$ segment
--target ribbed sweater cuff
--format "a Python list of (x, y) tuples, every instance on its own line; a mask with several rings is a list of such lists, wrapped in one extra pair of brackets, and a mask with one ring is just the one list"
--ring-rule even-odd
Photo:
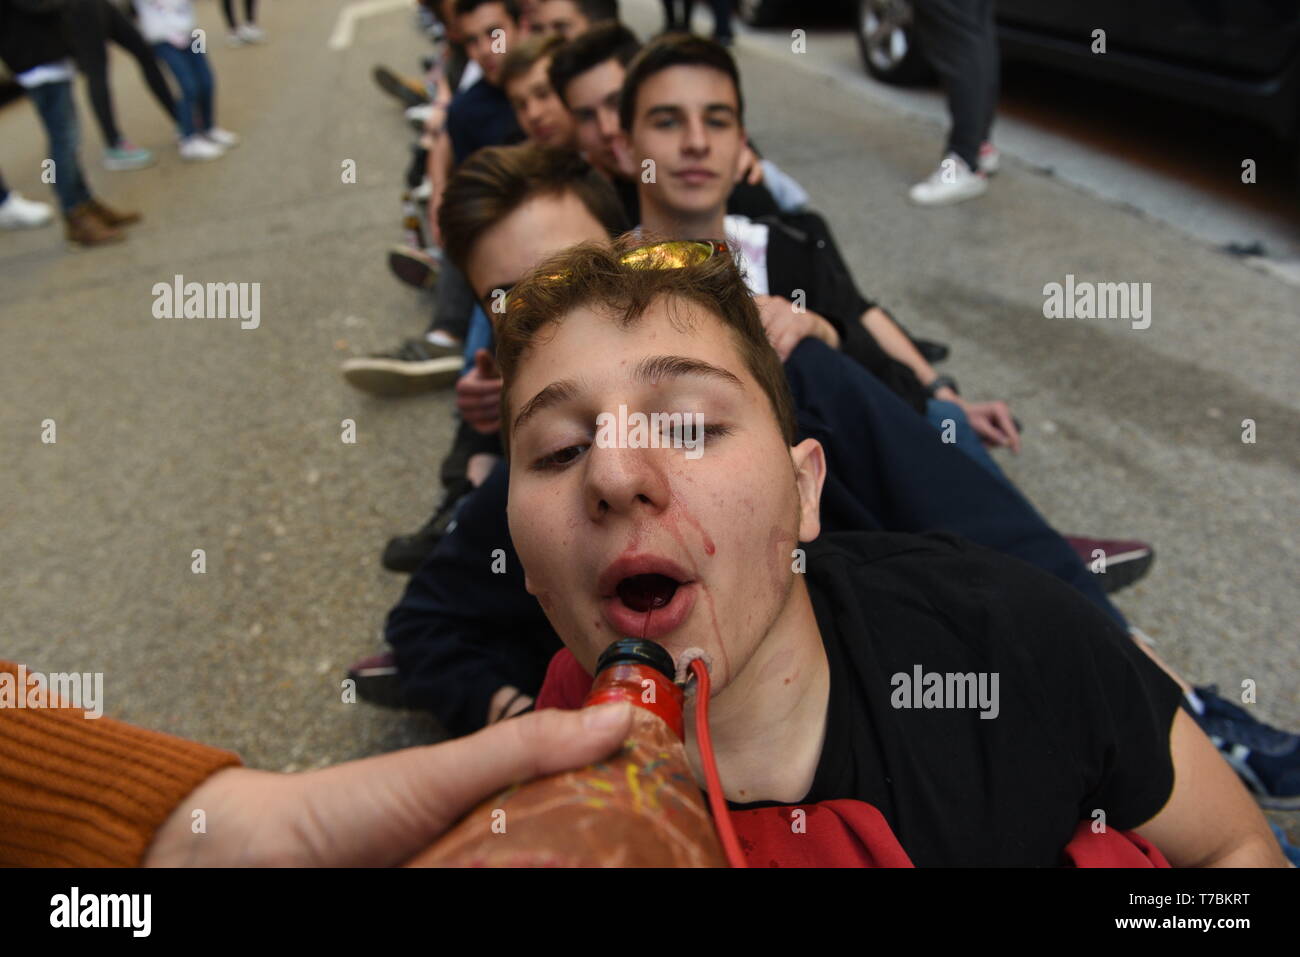
[[(241, 763), (236, 754), (108, 718), (84, 718), (81, 708), (0, 708), (0, 864), (32, 866), (139, 866), (157, 830), (185, 797), (217, 770)], [(0, 670), (17, 675), (16, 666), (0, 661)]]

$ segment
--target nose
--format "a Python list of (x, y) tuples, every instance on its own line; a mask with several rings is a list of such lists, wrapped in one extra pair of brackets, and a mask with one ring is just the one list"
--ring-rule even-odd
[(701, 155), (707, 152), (709, 146), (706, 129), (702, 117), (691, 117), (685, 125), (684, 131), (685, 139), (683, 145), (684, 150), (694, 155)]
[(665, 470), (668, 457), (660, 450), (646, 449), (604, 448), (594, 444), (588, 450), (585, 476), (586, 484), (585, 492), (588, 515), (593, 522), (604, 522), (615, 516), (630, 518), (660, 514), (667, 509), (671, 500), (670, 486)]
[(618, 134), (620, 129), (617, 113), (613, 108), (601, 107), (598, 111), (598, 119), (601, 135), (606, 141), (612, 141)]

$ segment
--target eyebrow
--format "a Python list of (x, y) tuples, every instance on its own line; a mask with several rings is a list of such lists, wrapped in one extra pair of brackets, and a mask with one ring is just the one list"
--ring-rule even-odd
[[(660, 104), (647, 109), (645, 116), (652, 117), (659, 115), (674, 115), (686, 112), (686, 108), (676, 104)], [(737, 112), (734, 107), (726, 103), (709, 103), (703, 108), (706, 113), (722, 111), (734, 116)]]
[[(723, 382), (744, 389), (741, 380), (732, 372), (704, 361), (687, 357), (671, 355), (648, 356), (639, 362), (633, 373), (633, 378), (639, 381), (651, 383), (690, 376), (699, 376)], [(514, 420), (512, 428), (516, 431), (530, 417), (550, 407), (575, 398), (579, 391), (579, 383), (573, 379), (555, 381), (544, 388), (524, 405)]]

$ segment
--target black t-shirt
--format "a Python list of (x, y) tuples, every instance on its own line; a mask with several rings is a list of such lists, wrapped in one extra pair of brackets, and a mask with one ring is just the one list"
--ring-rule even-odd
[[(1095, 809), (1104, 810), (1106, 826), (1126, 831), (1158, 814), (1173, 790), (1169, 737), (1181, 690), (1111, 620), (1065, 584), (1019, 561), (945, 534), (839, 533), (807, 545), (807, 581), (831, 672), (824, 747), (805, 804), (843, 798), (864, 800), (880, 810), (916, 866), (1056, 866), (1079, 821), (1096, 820)], [(925, 673), (985, 676), (986, 698), (947, 698), (948, 707), (927, 707), (923, 690), (911, 691), (920, 666), (922, 689), (934, 686)], [(729, 805), (737, 810), (771, 806), (771, 801)]]
[(520, 142), (524, 137), (508, 99), (502, 90), (482, 78), (468, 89), (456, 94), (448, 108), (446, 128), (451, 140), (454, 162), (458, 165), (480, 148)]

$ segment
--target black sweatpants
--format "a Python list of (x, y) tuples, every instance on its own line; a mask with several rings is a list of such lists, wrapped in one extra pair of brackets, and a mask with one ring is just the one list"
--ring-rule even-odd
[(914, 0), (915, 20), (924, 52), (938, 73), (946, 90), (952, 123), (947, 149), (962, 157), (972, 170), (977, 169), (979, 147), (989, 137), (998, 98), (1000, 58), (994, 22), (994, 0)]
[(106, 0), (69, 0), (63, 12), (65, 34), (79, 68), (86, 78), (90, 100), (105, 142), (109, 148), (115, 147), (122, 138), (116, 122), (108, 80), (108, 58), (107, 43), (110, 39), (131, 54), (137, 61), (151, 91), (166, 114), (174, 120), (177, 115), (177, 104), (150, 46), (135, 27), (116, 6)]

